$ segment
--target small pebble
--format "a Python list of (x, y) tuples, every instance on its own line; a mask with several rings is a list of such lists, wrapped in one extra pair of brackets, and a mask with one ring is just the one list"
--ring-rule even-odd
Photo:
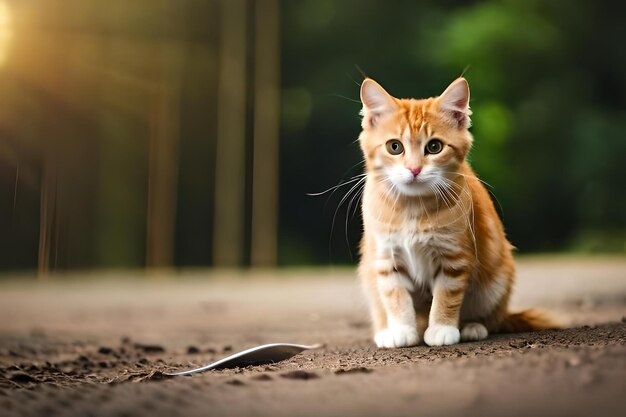
[(98, 353), (107, 355), (112, 353), (113, 352), (113, 348), (103, 346), (98, 349)]
[(514, 348), (522, 348), (528, 346), (528, 342), (525, 340), (521, 340), (523, 341), (513, 341), (509, 343), (509, 347), (510, 346)]
[(339, 369), (333, 372), (338, 375), (344, 374), (363, 373), (370, 373), (374, 371), (370, 369), (365, 367), (354, 367), (356, 368), (343, 369)]
[(318, 378), (320, 377), (318, 375), (314, 373), (301, 370), (294, 370), (296, 371), (287, 372), (279, 375), (281, 376), (281, 377), (289, 379), (297, 379), (306, 380)]
[(147, 344), (136, 343), (132, 346), (137, 350), (141, 350), (146, 353), (161, 353), (165, 352), (165, 350), (161, 345)]
[(261, 381), (268, 381), (273, 379), (272, 377), (266, 374), (259, 374), (251, 377), (251, 379)]
[(228, 384), (236, 386), (240, 386), (245, 385), (242, 381), (237, 379), (233, 379), (226, 382)]
[(15, 382), (36, 382), (36, 379), (31, 375), (24, 372), (16, 372), (9, 375), (8, 379)]
[(578, 357), (572, 357), (567, 360), (567, 365), (571, 367), (576, 367), (580, 365), (581, 363), (581, 359)]

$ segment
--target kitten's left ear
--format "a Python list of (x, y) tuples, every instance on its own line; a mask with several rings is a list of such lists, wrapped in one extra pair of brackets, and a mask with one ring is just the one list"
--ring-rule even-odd
[(471, 124), (470, 116), (472, 113), (469, 107), (470, 92), (468, 83), (464, 78), (460, 77), (451, 83), (448, 87), (437, 99), (439, 105), (439, 109), (451, 123), (460, 128), (469, 128)]

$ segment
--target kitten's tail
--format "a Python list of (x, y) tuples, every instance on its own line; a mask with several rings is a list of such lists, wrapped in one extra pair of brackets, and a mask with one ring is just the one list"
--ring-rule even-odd
[(500, 332), (505, 333), (527, 332), (527, 331), (551, 329), (559, 329), (563, 327), (562, 324), (552, 313), (537, 309), (528, 309), (523, 311), (515, 313), (508, 313), (501, 325)]

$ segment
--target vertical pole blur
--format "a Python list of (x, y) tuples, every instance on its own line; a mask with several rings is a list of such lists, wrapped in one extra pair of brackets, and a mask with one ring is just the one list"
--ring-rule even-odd
[(252, 266), (275, 266), (277, 259), (278, 175), (279, 100), (279, 74), (280, 70), (279, 43), (279, 6), (277, 0), (257, 0), (255, 4), (255, 66), (254, 141), (252, 207), (251, 258)]
[(154, 268), (169, 267), (173, 265), (173, 258), (175, 219), (176, 201), (177, 196), (178, 148), (179, 131), (177, 93), (176, 82), (167, 85), (163, 80), (155, 89), (150, 118), (150, 144), (148, 189), (146, 253), (146, 266)]
[[(178, 188), (181, 96), (182, 75), (187, 48), (183, 45), (174, 46), (167, 44), (162, 46), (156, 58), (157, 65), (155, 69), (155, 85), (151, 92), (149, 121), (150, 129), (150, 143), (149, 158), (146, 251), (146, 267), (151, 268), (165, 268), (173, 266)], [(176, 11), (181, 10), (175, 2), (168, 2), (164, 10), (169, 11), (173, 22), (178, 22)], [(179, 26), (175, 26), (179, 30), (183, 29)]]
[(221, 0), (221, 15), (218, 92), (218, 105), (215, 194), (213, 260), (215, 266), (239, 266), (243, 261), (245, 194), (245, 116), (246, 82), (245, 60), (246, 54), (246, 0)]

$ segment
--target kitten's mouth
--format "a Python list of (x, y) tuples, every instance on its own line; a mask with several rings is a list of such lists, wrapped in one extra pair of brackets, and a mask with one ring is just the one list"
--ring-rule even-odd
[(409, 196), (414, 196), (423, 195), (427, 194), (429, 189), (426, 180), (425, 182), (423, 178), (415, 177), (411, 179), (406, 179), (403, 181), (397, 182), (396, 185), (397, 190), (402, 194)]

